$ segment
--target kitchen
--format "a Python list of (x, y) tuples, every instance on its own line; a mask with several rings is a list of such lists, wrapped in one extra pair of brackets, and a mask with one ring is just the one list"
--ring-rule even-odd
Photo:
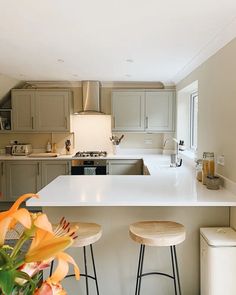
[[(190, 58), (186, 56), (185, 62), (178, 67), (179, 74), (174, 83), (170, 83), (169, 78), (174, 76), (176, 69), (171, 69), (171, 76), (157, 73), (140, 77), (137, 58), (130, 58), (131, 53), (122, 53), (124, 61), (122, 67), (123, 76), (107, 75), (105, 67), (96, 75), (90, 70), (90, 76), (79, 71), (67, 75), (69, 58), (60, 51), (53, 55), (54, 65), (50, 65), (51, 70), (47, 75), (43, 73), (39, 60), (35, 60), (33, 71), (27, 63), (23, 65), (13, 58), (16, 54), (9, 44), (14, 41), (25, 50), (24, 42), (20, 43), (16, 36), (7, 38), (9, 30), (3, 20), (13, 11), (16, 21), (19, 12), (2, 5), (7, 16), (2, 16), (3, 31), (6, 41), (1, 49), (2, 57), (7, 55), (7, 44), (10, 58), (0, 59), (1, 71), (0, 80), (1, 108), (10, 109), (15, 105), (10, 105), (11, 93), (17, 92), (58, 91), (66, 90), (71, 95), (67, 130), (59, 131), (53, 128), (45, 130), (18, 130), (16, 124), (11, 132), (7, 129), (0, 131), (1, 169), (14, 162), (18, 169), (7, 168), (6, 173), (13, 172), (13, 185), (2, 176), (0, 180), (8, 186), (7, 193), (11, 191), (13, 198), (19, 194), (29, 192), (27, 185), (36, 192), (52, 180), (49, 171), (50, 162), (57, 161), (60, 175), (70, 174), (73, 155), (79, 151), (107, 151), (107, 161), (122, 160), (142, 160), (151, 175), (140, 176), (115, 176), (118, 183), (113, 183), (114, 195), (112, 194), (114, 203), (105, 203), (106, 189), (111, 190), (110, 175), (99, 183), (95, 178), (94, 188), (98, 187), (104, 195), (103, 206), (97, 206), (99, 201), (89, 200), (89, 205), (72, 208), (68, 203), (66, 209), (45, 207), (52, 219), (65, 214), (69, 216), (78, 215), (81, 220), (101, 223), (104, 228), (103, 238), (94, 247), (97, 262), (99, 282), (102, 294), (111, 294), (114, 283), (117, 290), (112, 294), (134, 294), (138, 246), (130, 240), (127, 233), (129, 224), (138, 220), (163, 219), (175, 220), (185, 224), (187, 231), (186, 241), (177, 247), (183, 294), (200, 294), (199, 227), (216, 226), (230, 226), (236, 229), (235, 194), (236, 173), (234, 127), (234, 111), (236, 88), (234, 71), (236, 64), (234, 56), (236, 51), (235, 21), (229, 22), (234, 16), (235, 4), (231, 3), (231, 14), (227, 15), (229, 8), (222, 11), (222, 19), (228, 20), (227, 26), (220, 21), (220, 15), (215, 7), (216, 18), (213, 26), (218, 33), (209, 46), (205, 48), (206, 38), (198, 45), (204, 49), (189, 66), (181, 70)], [(181, 104), (189, 94), (196, 90), (196, 80), (199, 99), (198, 110), (198, 144), (197, 157), (201, 158), (204, 151), (213, 151), (217, 160), (219, 156), (224, 156), (224, 165), (217, 164), (216, 172), (224, 178), (226, 188), (215, 191), (211, 191), (195, 181), (195, 164), (182, 153), (183, 165), (178, 168), (165, 167), (171, 163), (168, 155), (161, 155), (165, 140), (174, 137), (188, 141), (188, 117), (184, 118)], [(115, 128), (113, 103), (112, 94), (122, 92), (138, 92), (141, 106), (149, 92), (174, 92), (177, 111), (174, 107), (174, 129), (155, 131), (145, 130), (145, 118), (141, 120), (141, 131), (134, 130), (136, 126), (130, 131)], [(101, 80), (101, 111), (106, 115), (75, 115), (76, 110), (82, 112), (82, 80)], [(46, 152), (47, 143), (56, 144), (56, 152), (64, 155), (52, 159), (44, 158), (26, 158), (19, 160), (19, 156), (5, 156), (5, 147), (14, 140), (32, 144), (34, 154)], [(162, 288), (164, 294), (172, 294), (172, 283), (162, 282), (152, 278), (143, 283), (141, 292), (151, 292), (158, 287)], [(166, 195), (167, 183), (179, 185), (180, 195), (173, 195), (176, 199), (162, 200), (161, 194)], [(83, 278), (78, 282), (74, 281), (64, 282), (68, 291), (81, 288), (80, 293), (84, 292)], [(164, 154), (175, 152), (176, 147), (175, 142), (168, 140), (164, 150)], [(118, 148), (113, 146), (110, 140), (112, 134), (119, 137), (124, 134)], [(62, 108), (53, 108), (47, 111), (51, 116), (51, 122), (56, 121), (56, 112), (61, 113)], [(31, 115), (23, 105), (17, 106), (26, 119), (28, 114), (31, 126)], [(26, 9), (30, 9), (36, 20), (44, 10), (42, 5), (37, 14), (31, 5)], [(130, 118), (136, 111), (128, 104), (121, 115), (130, 113)], [(137, 205), (127, 197), (132, 198), (132, 185), (136, 187)], [(22, 20), (22, 26), (29, 21), (34, 25), (34, 36), (37, 29), (31, 16), (27, 15), (28, 19)], [(42, 200), (29, 201), (37, 207), (43, 206), (44, 197), (42, 189)], [(201, 31), (208, 32), (208, 42), (213, 35), (209, 33), (210, 29), (205, 21)], [(68, 139), (71, 143), (69, 155), (66, 155), (65, 143)], [(96, 62), (90, 55), (92, 62), (87, 62), (87, 72)], [(199, 197), (206, 194), (206, 200), (196, 200), (195, 188)], [(23, 38), (30, 37), (39, 45), (29, 30)], [(104, 251), (108, 255), (110, 263), (104, 264)], [(22, 169), (16, 164), (21, 160), (27, 165)], [(162, 69), (169, 66), (169, 61), (165, 58), (165, 65), (160, 63)], [(139, 192), (145, 190), (145, 200), (139, 197)], [(52, 61), (44, 56), (44, 67)], [(32, 171), (39, 174), (31, 183)], [(84, 183), (84, 197), (90, 188)], [(161, 262), (167, 269), (168, 257)], [(137, 179), (131, 177), (142, 177), (143, 187)], [(13, 108), (10, 112), (14, 123), (15, 117)], [(116, 4), (118, 13), (125, 12)], [(147, 267), (153, 267), (150, 263), (151, 259), (147, 259)], [(8, 204), (6, 199), (1, 204), (1, 208)], [(46, 46), (42, 50), (43, 54), (50, 49)], [(198, 52), (196, 45), (191, 57)], [(28, 178), (28, 184), (23, 185), (24, 178)], [(164, 91), (159, 81), (163, 81), (165, 85)], [(155, 199), (150, 194), (157, 190)], [(22, 174), (17, 183), (15, 178)], [(213, 13), (209, 3), (209, 12)], [(46, 30), (43, 24), (40, 30)], [(140, 116), (144, 116), (145, 112), (140, 112)], [(157, 254), (150, 254), (152, 259)], [(110, 275), (112, 269), (115, 277)], [(79, 261), (82, 270), (83, 262)], [(99, 193), (96, 198), (103, 197)], [(186, 178), (187, 184), (181, 179)], [(132, 39), (133, 44), (138, 40)], [(34, 163), (30, 168), (29, 162)], [(64, 30), (61, 23), (60, 30)], [(122, 248), (119, 253), (117, 247)]]

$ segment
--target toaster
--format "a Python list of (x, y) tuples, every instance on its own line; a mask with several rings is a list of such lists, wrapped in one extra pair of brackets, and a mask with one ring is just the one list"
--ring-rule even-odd
[(12, 155), (19, 156), (24, 156), (29, 154), (32, 153), (32, 145), (30, 144), (25, 144), (21, 143), (23, 144), (16, 144), (12, 146)]

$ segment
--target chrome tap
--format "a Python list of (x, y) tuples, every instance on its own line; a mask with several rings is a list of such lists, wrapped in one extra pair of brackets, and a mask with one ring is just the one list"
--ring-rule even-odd
[(176, 144), (176, 153), (174, 154), (169, 155), (171, 156), (171, 160), (170, 167), (180, 167), (182, 164), (182, 158), (179, 157), (179, 143), (177, 139), (172, 137), (171, 138), (167, 138), (164, 143), (163, 146), (163, 150), (167, 142), (171, 140), (175, 142)]

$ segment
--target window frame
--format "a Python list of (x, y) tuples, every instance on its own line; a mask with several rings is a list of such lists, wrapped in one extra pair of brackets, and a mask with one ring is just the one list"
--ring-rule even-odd
[[(198, 126), (195, 126), (195, 122), (197, 125), (198, 120), (199, 119), (195, 117), (198, 117), (198, 91), (195, 91), (191, 93), (190, 98), (190, 149), (196, 151), (198, 142), (197, 141), (197, 134)], [(196, 98), (197, 100), (197, 111), (196, 108)]]

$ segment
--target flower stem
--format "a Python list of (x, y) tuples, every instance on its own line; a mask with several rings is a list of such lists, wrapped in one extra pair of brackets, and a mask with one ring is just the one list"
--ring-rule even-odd
[(18, 253), (22, 246), (28, 238), (28, 236), (27, 236), (23, 233), (21, 237), (20, 237), (13, 250), (10, 256), (13, 260), (15, 257)]

